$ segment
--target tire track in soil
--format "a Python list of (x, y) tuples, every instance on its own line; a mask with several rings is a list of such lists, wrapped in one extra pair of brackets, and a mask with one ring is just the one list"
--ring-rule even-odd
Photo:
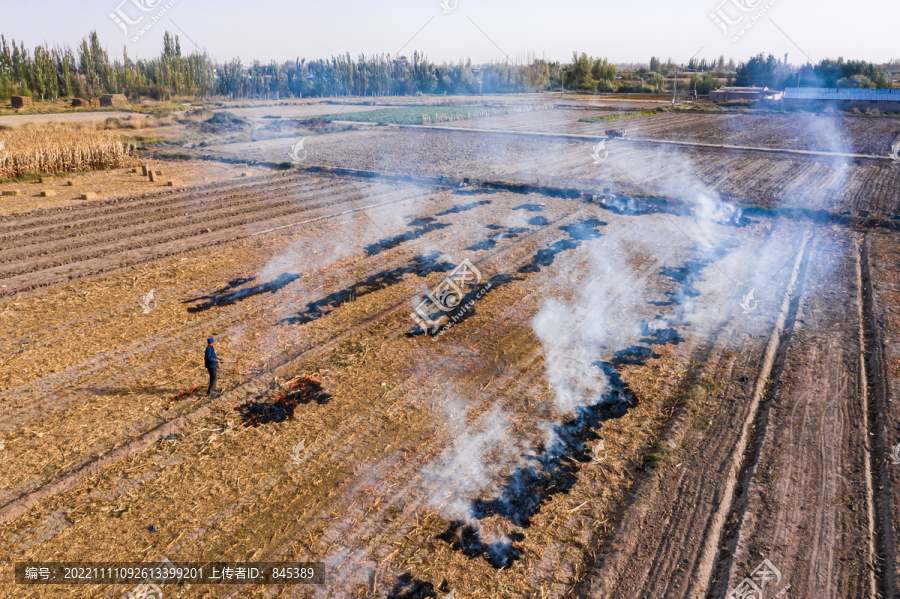
[[(860, 246), (860, 279), (862, 299), (863, 359), (869, 388), (867, 408), (872, 437), (870, 462), (873, 491), (873, 519), (878, 589), (881, 597), (893, 599), (900, 596), (898, 580), (898, 563), (896, 543), (897, 531), (896, 511), (898, 490), (892, 479), (896, 467), (884, 457), (892, 455), (892, 443), (889, 439), (895, 411), (891, 389), (889, 364), (885, 337), (889, 335), (879, 317), (885, 314), (884, 303), (888, 297), (884, 289), (894, 290), (893, 281), (878, 270), (873, 257), (873, 246), (881, 243), (887, 236), (866, 233)], [(896, 243), (897, 235), (893, 233), (891, 241)]]
[[(759, 450), (763, 438), (769, 405), (767, 394), (768, 381), (778, 379), (772, 373), (782, 370), (786, 345), (789, 341), (797, 311), (799, 294), (794, 295), (798, 285), (802, 286), (804, 277), (813, 247), (804, 236), (804, 249), (798, 252), (776, 324), (769, 338), (761, 370), (757, 376), (749, 413), (743, 423), (741, 435), (731, 456), (726, 486), (712, 525), (705, 539), (703, 556), (698, 570), (693, 577), (700, 592), (706, 596), (724, 597), (734, 584), (732, 579), (727, 578), (728, 568), (733, 567), (734, 543), (728, 545), (725, 539), (726, 526), (732, 526), (729, 532), (739, 529), (747, 504), (743, 492), (756, 470)], [(726, 547), (729, 553), (717, 563), (714, 562), (722, 547)], [(733, 514), (732, 518), (726, 523), (727, 514)], [(715, 592), (712, 587), (723, 582)]]
[[(867, 405), (864, 371), (855, 369), (862, 365), (860, 326), (862, 313), (848, 312), (845, 305), (861, 299), (857, 277), (850, 272), (858, 254), (855, 239), (838, 240), (835, 244), (844, 251), (833, 252), (828, 240), (820, 237), (811, 252), (803, 267), (802, 286), (791, 303), (789, 323), (778, 349), (773, 376), (757, 421), (757, 432), (744, 458), (745, 468), (731, 513), (731, 520), (722, 540), (729, 553), (719, 564), (714, 578), (722, 584), (710, 590), (710, 597), (722, 597), (765, 558), (782, 571), (781, 590), (789, 583), (792, 591), (808, 597), (871, 597), (875, 595), (868, 446)], [(812, 295), (818, 287), (839, 288), (838, 298)], [(822, 341), (817, 333), (824, 329), (830, 340)], [(834, 272), (846, 275), (836, 282)], [(843, 318), (845, 327), (834, 322)], [(850, 481), (843, 489), (840, 481)]]
[[(691, 598), (704, 595), (712, 576), (714, 555), (718, 552), (718, 542), (737, 483), (739, 460), (745, 449), (757, 412), (757, 407), (789, 306), (789, 298), (806, 252), (798, 252), (777, 320), (766, 345), (762, 374), (756, 371), (760, 347), (743, 339), (746, 332), (735, 319), (738, 309), (729, 317), (725, 317), (711, 336), (712, 344), (700, 355), (690, 390), (685, 394), (661, 437), (668, 449), (676, 451), (680, 464), (673, 467), (676, 472), (653, 472), (638, 479), (618, 515), (618, 525), (589, 574), (574, 592), (580, 598), (624, 599), (639, 595)], [(751, 378), (745, 375), (735, 381), (729, 377), (735, 371), (757, 374), (753, 390), (748, 392), (743, 383)], [(699, 427), (693, 420), (710, 414), (709, 426)], [(738, 398), (730, 404), (715, 405), (729, 395)], [(744, 422), (739, 431), (734, 431), (734, 421)], [(757, 318), (768, 320), (769, 314), (761, 311)], [(718, 386), (724, 377), (726, 387)], [(711, 406), (719, 409), (711, 413)]]

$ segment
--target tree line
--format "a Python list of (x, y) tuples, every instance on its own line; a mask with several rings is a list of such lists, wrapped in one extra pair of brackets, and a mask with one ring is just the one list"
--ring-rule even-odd
[[(68, 46), (37, 46), (33, 52), (0, 34), (0, 98), (21, 95), (42, 99), (65, 97), (96, 97), (103, 94), (125, 94), (134, 101), (142, 97), (165, 99), (175, 96), (248, 98), (367, 96), (446, 94), (507, 93), (568, 89), (585, 92), (625, 92), (658, 93), (666, 91), (668, 74), (679, 72), (680, 65), (651, 56), (650, 63), (622, 73), (607, 59), (574, 52), (570, 63), (552, 62), (530, 54), (475, 66), (470, 60), (437, 65), (417, 51), (410, 57), (385, 54), (360, 55), (355, 59), (348, 54), (322, 59), (263, 63), (256, 61), (246, 65), (238, 57), (219, 65), (204, 52), (182, 53), (179, 37), (165, 33), (161, 55), (148, 59), (131, 59), (125, 48), (122, 59), (111, 60), (94, 30), (73, 49)], [(693, 71), (690, 83), (680, 80), (678, 87), (689, 87), (703, 93), (720, 86), (723, 78), (738, 85), (765, 85), (773, 89), (794, 83), (823, 87), (885, 87), (891, 84), (879, 66), (862, 61), (825, 60), (798, 69), (772, 57), (759, 55), (735, 67), (733, 60), (690, 59), (687, 69)]]
[(22, 43), (10, 42), (0, 35), (0, 99), (16, 95), (31, 96), (37, 99), (55, 99), (61, 97), (96, 97), (103, 94), (124, 94), (135, 100), (143, 96), (159, 99), (181, 96), (209, 97), (214, 96), (235, 97), (381, 96), (421, 94), (444, 94), (503, 93), (546, 90), (558, 83), (561, 66), (527, 54), (502, 62), (474, 65), (469, 61), (437, 65), (417, 51), (410, 56), (361, 55), (355, 60), (348, 54), (325, 59), (262, 63), (257, 61), (245, 65), (239, 57), (218, 65), (206, 53), (197, 51), (184, 56), (178, 37), (165, 32), (163, 52), (156, 58), (131, 60), (125, 48), (122, 59), (111, 60), (94, 30), (74, 48), (37, 46), (32, 53)]
[(757, 86), (781, 89), (788, 87), (857, 88), (891, 88), (891, 77), (884, 72), (880, 65), (861, 60), (824, 59), (815, 65), (808, 63), (798, 68), (787, 64), (787, 58), (781, 60), (772, 55), (765, 56), (761, 53), (739, 66), (736, 73), (736, 86)]

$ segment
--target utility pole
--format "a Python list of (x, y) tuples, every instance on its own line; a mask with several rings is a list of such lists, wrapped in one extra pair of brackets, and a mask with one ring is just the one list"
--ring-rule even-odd
[(673, 79), (673, 94), (672, 105), (674, 106), (676, 101), (677, 79), (677, 69), (675, 69)]

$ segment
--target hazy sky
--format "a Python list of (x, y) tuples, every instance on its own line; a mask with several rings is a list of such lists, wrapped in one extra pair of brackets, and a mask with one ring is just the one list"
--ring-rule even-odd
[[(624, 1), (444, 0), (452, 10), (445, 14), (438, 0), (345, 0), (341, 2), (257, 0), (123, 0), (76, 0), (0, 0), (0, 33), (24, 41), (28, 49), (45, 42), (75, 44), (95, 28), (111, 55), (121, 56), (124, 44), (131, 56), (147, 57), (159, 53), (166, 29), (179, 34), (184, 52), (198, 45), (220, 62), (239, 55), (244, 62), (324, 57), (348, 51), (354, 59), (361, 53), (411, 54), (416, 48), (437, 62), (471, 58), (474, 63), (532, 52), (554, 60), (569, 60), (574, 49), (617, 62), (648, 62), (651, 55), (686, 63), (695, 54), (709, 59), (723, 55), (738, 62), (758, 53), (789, 54), (789, 61), (795, 64), (806, 61), (839, 56), (881, 62), (900, 57), (900, 40), (896, 32), (900, 17), (900, 2), (893, 0), (724, 0), (637, 0)], [(130, 20), (144, 19), (124, 32), (109, 15), (118, 9)], [(175, 4), (135, 42), (131, 40), (168, 2)], [(710, 16), (718, 8), (721, 16), (737, 23), (724, 32)], [(732, 38), (768, 5), (765, 13), (735, 42)], [(154, 9), (143, 13), (136, 4)], [(741, 11), (738, 2), (753, 10)]]

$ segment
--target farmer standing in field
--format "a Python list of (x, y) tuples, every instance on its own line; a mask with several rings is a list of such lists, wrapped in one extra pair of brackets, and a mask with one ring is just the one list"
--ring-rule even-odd
[(218, 366), (220, 362), (226, 362), (224, 360), (217, 358), (214, 348), (215, 339), (211, 337), (207, 339), (208, 344), (205, 353), (205, 367), (207, 368), (209, 375), (209, 385), (207, 395), (211, 395), (215, 393), (216, 389), (217, 373)]

